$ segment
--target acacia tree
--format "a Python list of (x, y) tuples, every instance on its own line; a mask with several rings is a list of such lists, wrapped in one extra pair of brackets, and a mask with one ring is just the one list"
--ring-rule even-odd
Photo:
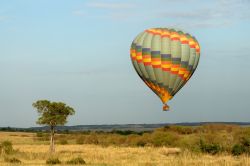
[(58, 125), (65, 125), (63, 124), (67, 123), (67, 119), (69, 115), (73, 115), (75, 113), (74, 109), (66, 105), (65, 103), (61, 102), (51, 102), (47, 100), (39, 100), (32, 104), (33, 107), (36, 108), (39, 115), (39, 117), (36, 123), (40, 125), (48, 125), (50, 128), (51, 137), (50, 142), (50, 153), (55, 152), (54, 139), (55, 131), (55, 127)]

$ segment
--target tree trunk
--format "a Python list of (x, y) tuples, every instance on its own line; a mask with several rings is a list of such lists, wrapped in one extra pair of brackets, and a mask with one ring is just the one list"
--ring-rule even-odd
[(50, 146), (50, 153), (54, 153), (55, 151), (54, 139), (55, 129), (53, 125), (49, 127), (51, 128), (51, 133)]

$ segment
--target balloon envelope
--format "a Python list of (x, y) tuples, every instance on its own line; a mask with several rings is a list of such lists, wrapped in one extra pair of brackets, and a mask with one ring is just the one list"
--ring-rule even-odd
[(160, 98), (164, 105), (163, 110), (168, 110), (169, 108), (166, 103), (183, 87), (190, 78), (194, 72), (198, 64), (200, 55), (200, 47), (198, 41), (192, 36), (179, 30), (164, 28), (152, 28), (148, 29), (141, 33), (133, 40), (130, 51), (131, 60), (134, 67), (139, 76), (152, 91)]

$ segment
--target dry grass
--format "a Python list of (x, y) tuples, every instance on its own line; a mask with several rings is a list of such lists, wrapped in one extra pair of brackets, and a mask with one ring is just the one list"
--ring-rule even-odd
[[(205, 165), (209, 165), (213, 166), (220, 165), (240, 165), (245, 166), (250, 165), (250, 158), (246, 156), (235, 157), (228, 155), (222, 155), (214, 156), (198, 154), (194, 154), (187, 151), (182, 152), (177, 148), (155, 147), (116, 147), (112, 146), (108, 147), (103, 147), (96, 145), (57, 145), (56, 153), (55, 155), (64, 163), (74, 157), (81, 156), (85, 160), (88, 165), (108, 165), (139, 166), (163, 166), (167, 165), (172, 166), (192, 165), (196, 166)], [(45, 161), (48, 157), (48, 145), (15, 145), (14, 148), (19, 149), (19, 153), (13, 155), (24, 163), (20, 165), (44, 165)], [(0, 165), (6, 165), (7, 163), (3, 162), (2, 158)]]
[[(211, 155), (199, 154), (192, 153), (188, 151), (182, 151), (178, 148), (156, 147), (125, 147), (111, 146), (105, 147), (97, 145), (56, 145), (56, 151), (55, 156), (57, 157), (64, 163), (72, 158), (80, 156), (86, 161), (87, 165), (106, 166), (176, 166), (190, 166), (188, 165), (197, 166), (221, 166), (219, 165), (232, 166), (237, 165), (242, 166), (246, 166), (250, 165), (250, 157), (245, 155), (234, 157), (230, 155), (224, 154), (212, 156)], [(13, 141), (13, 146), (15, 150), (18, 150), (18, 152), (12, 155), (7, 156), (10, 157), (15, 157), (22, 161), (22, 164), (18, 164), (21, 166), (26, 165), (45, 165), (46, 159), (50, 157), (48, 154), (49, 145), (45, 145), (33, 144), (35, 139), (31, 138), (35, 136), (35, 135), (31, 133), (6, 133), (0, 132), (0, 141), (8, 139), (8, 140)], [(11, 164), (4, 161), (4, 157), (3, 154), (0, 158), (0, 166), (11, 165)]]
[(18, 132), (0, 132), (0, 142), (2, 142), (6, 140), (8, 140), (12, 142), (14, 144), (35, 144), (34, 139), (33, 141), (33, 137), (36, 135), (34, 133), (30, 133)]

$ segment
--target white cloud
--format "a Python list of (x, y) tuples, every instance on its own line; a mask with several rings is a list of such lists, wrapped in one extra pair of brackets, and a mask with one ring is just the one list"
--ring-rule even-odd
[[(179, 5), (184, 2), (180, 0), (159, 0), (154, 3), (150, 3), (148, 2), (143, 5), (140, 5), (136, 3), (119, 3), (120, 1), (113, 2), (109, 1), (90, 1), (87, 3), (85, 3), (85, 10), (82, 9), (71, 12), (77, 16), (87, 16), (91, 17), (104, 19), (123, 20), (127, 19), (128, 20), (153, 20), (155, 21), (163, 18), (166, 19), (172, 20), (172, 24), (183, 25), (188, 28), (202, 28), (223, 27), (230, 26), (239, 22), (237, 21), (250, 19), (250, 1), (246, 0), (212, 0), (208, 2), (201, 1), (195, 0), (188, 0), (187, 7), (184, 8)], [(87, 10), (89, 12), (87, 14), (83, 11)], [(94, 11), (98, 10), (98, 12)]]
[(179, 22), (174, 24), (173, 27), (178, 27), (182, 29), (188, 29), (205, 28), (215, 28), (224, 27), (231, 26), (232, 24), (232, 22), (228, 21), (224, 20), (226, 21), (211, 22), (213, 21), (199, 21)]
[(187, 11), (183, 12), (183, 11), (178, 12), (180, 11), (170, 12), (164, 12), (160, 13), (160, 16), (163, 17), (178, 19), (207, 19), (214, 18), (220, 15), (221, 14), (212, 11), (208, 9), (204, 9), (202, 10), (191, 11)]
[(135, 5), (134, 4), (126, 3), (109, 3), (105, 2), (107, 3), (97, 2), (91, 2), (93, 3), (88, 3), (87, 6), (90, 7), (104, 9), (130, 9), (135, 7)]
[(165, 11), (160, 12), (157, 17), (159, 18), (160, 17), (172, 19), (176, 22), (176, 25), (185, 25), (185, 27), (192, 28), (202, 28), (221, 27), (230, 26), (242, 20), (243, 19), (249, 19), (250, 17), (250, 1), (244, 0), (222, 0), (218, 1), (213, 1), (208, 4), (204, 5), (200, 5), (200, 7), (196, 9), (192, 8), (191, 10), (182, 11), (184, 10), (178, 11), (179, 10), (165, 12)]
[[(136, 5), (131, 3), (125, 3), (103, 2), (92, 2), (94, 1), (85, 4), (85, 10), (88, 11), (88, 13), (84, 12), (84, 10), (82, 9), (76, 10), (72, 12), (73, 15), (78, 16), (85, 16), (93, 18), (109, 19), (118, 20), (130, 18), (136, 13), (132, 12)], [(94, 12), (93, 8), (94, 9), (99, 10), (99, 12)]]

